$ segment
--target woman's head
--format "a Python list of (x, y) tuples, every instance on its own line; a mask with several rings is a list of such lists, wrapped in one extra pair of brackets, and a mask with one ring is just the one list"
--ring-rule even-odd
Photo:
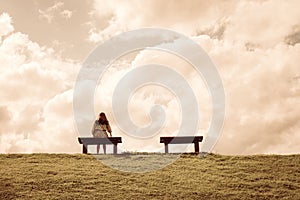
[(99, 115), (99, 120), (100, 118), (106, 120), (107, 120), (106, 116), (104, 112), (101, 112)]
[(105, 124), (103, 123), (108, 124), (108, 121), (104, 112), (101, 112), (99, 115), (99, 121), (101, 124)]

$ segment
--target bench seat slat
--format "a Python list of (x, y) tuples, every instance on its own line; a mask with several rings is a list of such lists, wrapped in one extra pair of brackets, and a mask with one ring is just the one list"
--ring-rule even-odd
[(117, 137), (103, 138), (95, 138), (91, 137), (81, 138), (79, 136), (78, 140), (80, 144), (86, 144), (90, 145), (101, 144), (113, 144), (122, 143), (122, 141), (121, 137)]
[(191, 143), (202, 142), (203, 138), (203, 136), (181, 136), (177, 137), (161, 137), (160, 139), (160, 143), (171, 144), (180, 144)]

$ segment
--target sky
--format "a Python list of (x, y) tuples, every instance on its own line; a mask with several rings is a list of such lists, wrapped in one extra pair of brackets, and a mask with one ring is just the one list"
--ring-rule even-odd
[[(88, 1), (74, 0), (57, 1), (43, 0), (12, 0), (8, 1), (0, 0), (0, 153), (22, 153), (45, 152), (80, 153), (81, 147), (76, 139), (79, 135), (73, 115), (73, 95), (75, 82), (82, 64), (95, 47), (120, 33), (147, 27), (169, 29), (187, 36), (202, 47), (216, 66), (223, 83), (226, 99), (226, 110), (223, 128), (213, 152), (223, 154), (292, 154), (300, 152), (300, 2), (296, 0), (281, 1), (277, 0), (220, 1), (190, 0), (177, 1), (173, 0), (161, 1), (157, 0), (133, 1), (99, 0)], [(123, 75), (131, 69), (144, 64), (157, 63), (171, 66), (182, 74), (192, 86), (199, 104), (199, 111), (202, 115), (199, 127), (199, 133), (204, 135), (210, 124), (211, 104), (209, 93), (202, 78), (196, 77), (189, 66), (181, 59), (169, 53), (152, 50), (146, 50), (126, 55), (116, 60), (107, 71), (95, 95), (95, 115), (102, 110), (108, 114), (114, 136), (126, 137), (126, 144), (121, 145), (124, 151), (151, 151), (162, 147), (156, 137), (146, 141), (137, 141), (122, 134), (111, 112), (111, 101), (114, 88)], [(172, 93), (157, 86), (146, 86), (137, 91), (131, 98), (129, 106), (132, 121), (141, 127), (149, 124), (149, 109), (158, 102), (164, 106), (166, 114), (166, 123), (161, 135), (173, 134), (178, 129), (181, 119), (180, 106)], [(91, 127), (94, 119), (84, 126)]]

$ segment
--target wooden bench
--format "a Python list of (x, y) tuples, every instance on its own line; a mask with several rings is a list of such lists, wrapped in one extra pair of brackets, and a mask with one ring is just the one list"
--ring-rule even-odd
[(99, 145), (108, 144), (112, 144), (114, 145), (113, 149), (113, 153), (116, 154), (117, 154), (117, 147), (118, 143), (122, 143), (122, 138), (120, 137), (113, 137), (103, 138), (85, 137), (78, 137), (78, 140), (80, 144), (83, 144), (83, 149), (82, 153), (87, 155), (88, 145)]
[(160, 143), (164, 143), (165, 147), (165, 153), (168, 153), (168, 144), (179, 144), (194, 143), (195, 152), (198, 153), (199, 153), (199, 142), (202, 142), (203, 138), (203, 136), (179, 136), (177, 137), (160, 137)]

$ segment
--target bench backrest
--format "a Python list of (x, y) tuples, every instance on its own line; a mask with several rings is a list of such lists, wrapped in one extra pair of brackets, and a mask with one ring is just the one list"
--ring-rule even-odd
[(176, 137), (160, 137), (160, 143), (171, 144), (180, 144), (191, 143), (195, 143), (202, 142), (203, 138), (203, 136), (180, 136)]
[(102, 138), (86, 137), (78, 137), (78, 140), (80, 144), (113, 144), (122, 143), (122, 138), (120, 137), (114, 137)]

